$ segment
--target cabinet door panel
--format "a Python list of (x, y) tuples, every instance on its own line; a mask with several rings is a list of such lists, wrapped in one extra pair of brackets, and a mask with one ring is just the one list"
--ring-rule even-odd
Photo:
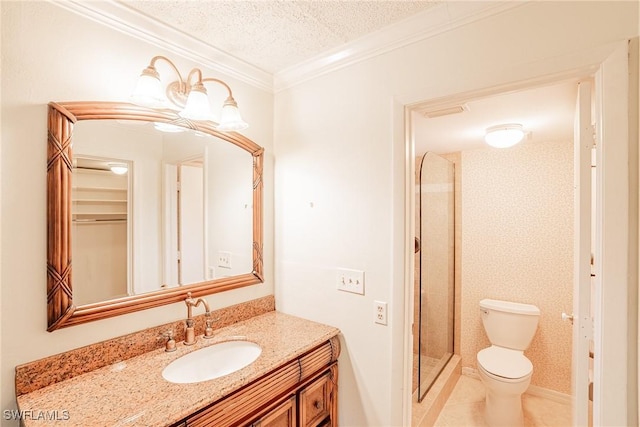
[(287, 400), (273, 410), (251, 425), (253, 427), (295, 427), (296, 423), (296, 400), (295, 396), (293, 396)]
[(300, 403), (300, 427), (315, 427), (321, 425), (330, 416), (331, 400), (330, 391), (331, 393), (331, 378), (328, 372), (300, 391), (299, 395)]

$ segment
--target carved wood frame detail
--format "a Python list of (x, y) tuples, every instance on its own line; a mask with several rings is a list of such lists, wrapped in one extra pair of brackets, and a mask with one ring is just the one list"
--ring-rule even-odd
[[(168, 110), (160, 111), (125, 103), (105, 102), (51, 102), (48, 109), (47, 175), (47, 309), (48, 331), (168, 304), (185, 300), (188, 291), (195, 297), (212, 294), (263, 282), (263, 161), (264, 149), (246, 137), (236, 132), (223, 132), (216, 130), (212, 123), (187, 120)], [(253, 158), (253, 272), (245, 274), (132, 296), (79, 306), (73, 304), (71, 237), (71, 192), (73, 155), (72, 150), (72, 136), (75, 123), (80, 120), (99, 120), (103, 119), (131, 120), (167, 123), (206, 133), (238, 146), (251, 154)]]

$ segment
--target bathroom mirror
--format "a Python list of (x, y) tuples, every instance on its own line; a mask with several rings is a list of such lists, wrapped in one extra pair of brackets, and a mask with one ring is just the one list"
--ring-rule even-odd
[(55, 329), (180, 301), (190, 292), (196, 297), (262, 282), (262, 172), (263, 148), (238, 133), (217, 131), (212, 123), (188, 121), (169, 110), (159, 111), (124, 103), (90, 102), (49, 103), (47, 184), (48, 190), (48, 235), (47, 264), (48, 331)]

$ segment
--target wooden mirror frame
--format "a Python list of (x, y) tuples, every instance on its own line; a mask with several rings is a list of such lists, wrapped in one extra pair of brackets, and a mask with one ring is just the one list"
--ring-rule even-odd
[[(211, 122), (195, 122), (182, 118), (170, 110), (155, 110), (126, 103), (102, 102), (51, 102), (48, 107), (47, 180), (47, 316), (49, 332), (61, 328), (177, 302), (184, 300), (189, 292), (195, 297), (212, 294), (263, 282), (263, 148), (239, 133), (218, 131)], [(128, 120), (166, 123), (202, 132), (233, 144), (250, 153), (253, 158), (253, 271), (249, 273), (161, 290), (137, 295), (123, 297), (76, 307), (73, 302), (71, 241), (72, 216), (71, 212), (72, 168), (73, 163), (72, 140), (74, 125), (78, 120), (101, 120), (105, 119)]]

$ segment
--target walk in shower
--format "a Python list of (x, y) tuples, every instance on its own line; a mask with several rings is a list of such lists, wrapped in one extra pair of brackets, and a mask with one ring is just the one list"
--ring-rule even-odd
[(416, 231), (417, 235), (415, 245), (416, 263), (414, 305), (414, 365), (413, 386), (418, 402), (422, 400), (454, 353), (455, 237), (455, 170), (454, 163), (434, 153), (428, 152), (422, 156), (417, 166), (416, 181)]

